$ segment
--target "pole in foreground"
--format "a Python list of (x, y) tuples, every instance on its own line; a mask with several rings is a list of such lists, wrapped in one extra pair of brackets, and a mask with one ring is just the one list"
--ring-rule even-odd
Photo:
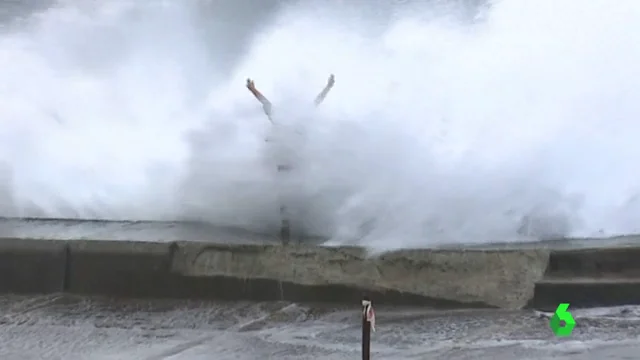
[(372, 304), (371, 300), (365, 296), (362, 301), (362, 360), (370, 360), (370, 341), (371, 331), (375, 331), (375, 313)]

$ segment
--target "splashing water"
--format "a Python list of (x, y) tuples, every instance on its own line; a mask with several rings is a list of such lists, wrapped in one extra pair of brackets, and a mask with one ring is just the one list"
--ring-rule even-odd
[[(536, 237), (638, 233), (640, 169), (637, 165), (640, 104), (640, 3), (633, 1), (528, 0), (473, 4), (410, 1), (381, 4), (373, 1), (348, 5), (338, 0), (321, 2), (250, 2), (61, 2), (5, 23), (0, 39), (0, 159), (3, 163), (3, 215), (127, 219), (194, 219), (270, 232), (279, 225), (278, 203), (287, 201), (300, 231), (331, 237), (334, 243), (354, 242), (387, 248), (445, 243), (515, 240)], [(296, 127), (295, 170), (277, 175), (266, 138), (272, 130), (258, 103), (244, 87), (245, 78), (253, 77), (257, 86)], [(331, 73), (336, 73), (336, 86), (316, 111), (308, 107)]]

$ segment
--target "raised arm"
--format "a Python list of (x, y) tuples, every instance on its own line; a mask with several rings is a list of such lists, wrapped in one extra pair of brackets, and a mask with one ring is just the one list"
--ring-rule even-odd
[(335, 78), (333, 74), (331, 74), (325, 87), (318, 95), (315, 100), (315, 105), (318, 106), (322, 103), (329, 92), (333, 86), (335, 82)]
[(259, 91), (256, 88), (253, 80), (249, 79), (247, 79), (247, 81), (246, 85), (250, 92), (260, 101), (267, 116), (271, 116), (271, 109), (272, 107), (270, 101)]

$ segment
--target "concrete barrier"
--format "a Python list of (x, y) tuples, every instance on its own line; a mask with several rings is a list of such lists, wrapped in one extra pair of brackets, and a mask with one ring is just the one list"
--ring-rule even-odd
[(231, 300), (256, 300), (319, 301), (342, 302), (357, 301), (364, 292), (376, 297), (376, 303), (407, 304), (424, 304), (442, 306), (490, 306), (516, 308), (524, 306), (532, 296), (535, 282), (542, 278), (548, 259), (548, 251), (412, 251), (397, 252), (369, 259), (361, 248), (328, 248), (308, 246), (252, 245), (226, 245), (186, 242), (178, 244), (89, 240), (69, 242), (67, 291), (79, 294), (97, 294), (115, 296), (209, 298)]
[(592, 249), (587, 249), (556, 251), (551, 255), (545, 277), (550, 278), (562, 278), (577, 277), (584, 278), (588, 277), (599, 278), (605, 278), (610, 277), (618, 279), (640, 277), (640, 247), (618, 247), (616, 248)]
[(172, 259), (171, 251), (175, 247), (168, 243), (134, 242), (122, 241), (75, 240), (69, 241), (68, 274), (67, 291), (78, 294), (103, 295), (129, 297), (162, 297), (171, 295), (171, 287), (172, 275), (170, 271)]
[(553, 310), (560, 302), (568, 302), (574, 307), (640, 304), (640, 247), (551, 251), (527, 249), (423, 250), (404, 250), (369, 258), (362, 248), (246, 244), (240, 245), (189, 242), (163, 243), (86, 240), (43, 240), (7, 238), (0, 240), (0, 293), (42, 293), (67, 292), (78, 294), (129, 297), (157, 297), (238, 300), (267, 300), (353, 302), (367, 294), (379, 304), (403, 304), (454, 307), (486, 306), (508, 308), (532, 307)]
[(629, 305), (640, 305), (640, 280), (636, 279), (632, 280), (600, 279), (560, 279), (555, 280), (543, 280), (536, 284), (535, 291), (535, 296), (527, 307), (549, 311), (555, 310), (560, 303), (569, 303), (572, 308), (584, 308), (618, 306)]
[[(339, 248), (302, 246), (242, 245), (232, 246), (228, 245), (193, 243), (179, 243), (173, 270), (188, 277), (220, 277), (273, 280), (294, 285), (319, 288), (329, 286), (355, 289), (368, 292), (393, 292), (423, 299), (435, 299), (461, 304), (516, 308), (524, 307), (532, 297), (535, 283), (542, 279), (548, 262), (549, 252), (545, 250), (411, 250), (395, 252), (372, 258), (362, 248)], [(297, 300), (301, 296), (293, 289), (282, 287), (279, 296), (285, 300)], [(327, 292), (321, 297), (326, 300), (340, 300), (340, 294)], [(377, 298), (376, 303), (386, 302)]]
[(67, 258), (68, 252), (65, 242), (46, 240), (27, 240), (15, 238), (0, 239), (0, 293), (13, 293), (28, 294), (61, 292), (65, 290)]
[(549, 310), (554, 310), (560, 302), (570, 303), (572, 307), (589, 307), (640, 304), (640, 247), (633, 247), (625, 246), (613, 248), (598, 248), (556, 251), (551, 253), (548, 267), (543, 279), (536, 284), (535, 295), (529, 306), (540, 309)]

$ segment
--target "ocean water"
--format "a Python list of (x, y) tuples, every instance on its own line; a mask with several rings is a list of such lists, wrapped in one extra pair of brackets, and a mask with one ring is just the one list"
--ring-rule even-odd
[[(0, 356), (7, 360), (44, 359), (100, 360), (115, 359), (121, 360), (278, 359), (360, 359), (361, 336), (359, 304), (337, 308), (326, 305), (304, 305), (288, 303), (223, 303), (94, 299), (52, 295), (39, 297), (0, 297)], [(637, 358), (640, 314), (635, 307), (573, 311), (577, 324), (571, 337), (556, 338), (548, 327), (548, 316), (531, 311), (472, 310), (440, 311), (426, 309), (376, 307), (376, 329), (371, 338), (372, 359), (450, 359), (454, 360), (493, 359), (499, 360), (594, 359), (628, 360)]]
[[(637, 1), (572, 0), (464, 1), (260, 1), (104, 1), (67, 1), (3, 2), (1, 6), (0, 59), (0, 109), (1, 215), (132, 220), (193, 220), (269, 233), (278, 227), (283, 192), (297, 231), (329, 238), (333, 244), (358, 244), (385, 249), (489, 241), (526, 241), (550, 237), (630, 234), (638, 231), (638, 166), (640, 43), (638, 36), (640, 5)], [(304, 142), (293, 147), (299, 165), (284, 177), (277, 175), (264, 140), (272, 130), (258, 103), (244, 85), (249, 76), (285, 116), (282, 121), (304, 130)], [(309, 106), (332, 72), (337, 83), (317, 111)]]

